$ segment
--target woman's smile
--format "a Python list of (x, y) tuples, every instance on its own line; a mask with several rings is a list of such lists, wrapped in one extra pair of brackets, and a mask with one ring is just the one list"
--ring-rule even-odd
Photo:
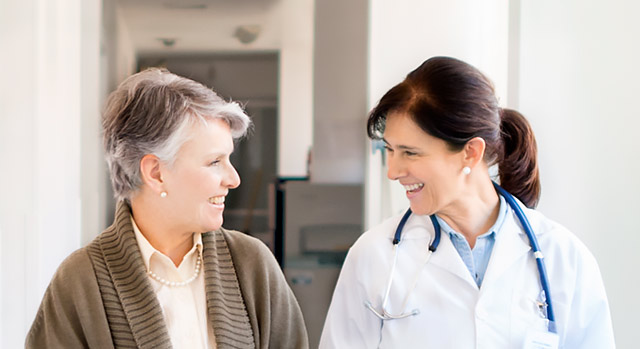
[(405, 187), (407, 197), (410, 199), (416, 196), (423, 189), (424, 185), (424, 183), (416, 183), (412, 184), (403, 184), (404, 189)]
[(225, 200), (225, 196), (216, 196), (214, 197), (210, 197), (208, 201), (209, 201), (210, 204), (217, 208), (224, 209), (225, 205), (224, 204)]

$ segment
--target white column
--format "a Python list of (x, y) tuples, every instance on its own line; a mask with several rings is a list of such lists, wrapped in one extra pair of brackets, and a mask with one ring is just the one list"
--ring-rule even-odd
[(0, 5), (0, 40), (3, 44), (3, 52), (0, 56), (0, 141), (0, 159), (2, 168), (0, 172), (0, 251), (0, 289), (2, 293), (0, 300), (0, 317), (2, 325), (0, 329), (0, 347), (21, 347), (24, 343), (18, 339), (26, 332), (26, 299), (24, 288), (30, 275), (26, 274), (27, 259), (32, 255), (25, 255), (27, 235), (34, 234), (29, 217), (33, 207), (33, 142), (25, 136), (32, 137), (34, 110), (33, 95), (35, 75), (34, 70), (35, 58), (35, 1), (2, 1)]
[(0, 229), (1, 237), (0, 254), (2, 301), (0, 305), (0, 346), (10, 348), (23, 346), (25, 335), (30, 326), (45, 289), (57, 267), (64, 258), (81, 245), (81, 159), (83, 118), (95, 118), (96, 105), (83, 105), (82, 100), (90, 92), (88, 80), (83, 79), (82, 71), (96, 71), (88, 66), (99, 62), (81, 61), (82, 57), (96, 57), (95, 53), (83, 55), (84, 50), (96, 50), (99, 38), (95, 30), (83, 33), (83, 16), (93, 12), (93, 17), (85, 20), (99, 21), (100, 0), (10, 0), (0, 3), (0, 40), (3, 44), (0, 66), (0, 157), (2, 164), (0, 175)]

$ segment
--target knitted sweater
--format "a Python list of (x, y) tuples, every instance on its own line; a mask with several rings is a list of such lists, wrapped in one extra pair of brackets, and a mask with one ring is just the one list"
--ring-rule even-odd
[[(50, 283), (26, 340), (26, 348), (74, 348), (79, 347), (102, 348), (171, 348), (171, 343), (160, 306), (148, 278), (142, 256), (137, 244), (131, 223), (129, 206), (122, 201), (116, 208), (115, 222), (86, 247), (75, 252), (62, 263)], [(261, 241), (238, 232), (222, 229), (203, 234), (203, 266), (209, 326), (213, 328), (218, 348), (308, 348), (308, 338), (299, 306), (272, 254)]]

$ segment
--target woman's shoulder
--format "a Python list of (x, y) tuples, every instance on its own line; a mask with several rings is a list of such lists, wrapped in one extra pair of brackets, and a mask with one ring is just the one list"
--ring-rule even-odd
[[(387, 250), (394, 238), (395, 233), (402, 218), (405, 213), (399, 213), (384, 220), (363, 233), (350, 249), (355, 251), (362, 250), (375, 250), (381, 248)], [(411, 214), (403, 227), (401, 236), (402, 241), (413, 240), (419, 240), (430, 239), (433, 229), (428, 216)]]
[(61, 262), (52, 279), (51, 284), (58, 288), (73, 289), (77, 292), (81, 289), (86, 289), (95, 292), (98, 286), (96, 273), (106, 273), (106, 267), (103, 254), (104, 253), (102, 244), (105, 236), (112, 236), (114, 227), (110, 226), (94, 238), (89, 244), (74, 251)]
[(366, 269), (380, 263), (386, 263), (386, 256), (392, 251), (392, 247), (393, 236), (398, 224), (402, 217), (402, 213), (388, 218), (364, 232), (349, 249), (345, 262), (345, 264), (358, 270), (362, 267)]
[(547, 217), (544, 213), (535, 209), (526, 209), (526, 215), (534, 232), (539, 240), (549, 241), (551, 243), (563, 243), (574, 244), (580, 242), (577, 236), (565, 226), (551, 218)]
[(55, 273), (45, 293), (26, 340), (26, 347), (79, 347), (88, 345), (92, 347), (98, 344), (105, 347), (109, 347), (111, 336), (109, 331), (105, 312), (88, 248), (84, 247), (75, 251), (62, 262)]
[(68, 288), (88, 280), (88, 279), (95, 278), (93, 267), (87, 246), (75, 251), (65, 258), (58, 268), (52, 280), (52, 284), (56, 283), (58, 287)]
[(546, 259), (562, 261), (565, 266), (570, 264), (579, 265), (586, 263), (594, 267), (597, 266), (595, 258), (591, 252), (579, 236), (560, 223), (548, 217), (538, 210), (527, 209), (527, 216), (539, 243), (540, 247), (544, 254)]

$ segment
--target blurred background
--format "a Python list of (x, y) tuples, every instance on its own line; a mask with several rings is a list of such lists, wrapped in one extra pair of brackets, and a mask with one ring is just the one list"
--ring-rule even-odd
[(0, 348), (21, 348), (43, 294), (58, 265), (68, 254), (89, 242), (111, 223), (114, 205), (101, 145), (100, 112), (107, 95), (127, 76), (148, 66), (160, 66), (208, 85), (225, 98), (241, 102), (256, 123), (252, 135), (238, 144), (233, 159), (244, 183), (229, 196), (224, 225), (260, 238), (272, 249), (300, 303), (308, 326), (312, 348), (316, 347), (329, 302), (346, 250), (363, 230), (408, 207), (401, 185), (387, 181), (382, 152), (372, 147), (365, 134), (365, 116), (381, 95), (427, 58), (437, 55), (455, 56), (477, 66), (494, 81), (502, 105), (520, 110), (531, 122), (538, 140), (543, 192), (539, 210), (568, 227), (586, 243), (599, 262), (609, 298), (617, 344), (621, 348), (634, 348), (640, 340), (637, 328), (640, 300), (636, 295), (640, 277), (634, 272), (640, 265), (640, 231), (635, 215), (639, 213), (640, 118), (637, 107), (640, 53), (640, 2), (620, 0), (489, 0), (485, 1), (377, 0), (0, 0)]

